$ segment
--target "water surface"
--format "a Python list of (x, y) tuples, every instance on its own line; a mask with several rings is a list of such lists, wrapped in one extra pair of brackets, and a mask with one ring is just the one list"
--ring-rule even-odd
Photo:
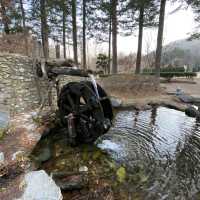
[(116, 116), (114, 123), (113, 128), (97, 142), (99, 147), (105, 150), (117, 161), (125, 165), (129, 169), (130, 173), (134, 174), (136, 169), (141, 168), (146, 181), (142, 188), (142, 192), (146, 194), (144, 199), (200, 199), (199, 193), (200, 189), (200, 122), (196, 121), (196, 119), (186, 116), (185, 113), (163, 107), (159, 107), (144, 111), (120, 111)]

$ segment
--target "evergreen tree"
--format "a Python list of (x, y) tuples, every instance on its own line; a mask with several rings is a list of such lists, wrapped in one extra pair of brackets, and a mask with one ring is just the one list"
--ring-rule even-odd
[(133, 31), (138, 25), (138, 46), (136, 62), (136, 68), (135, 73), (138, 74), (140, 73), (141, 69), (141, 65), (142, 49), (143, 35), (143, 31), (144, 27), (150, 27), (155, 26), (157, 25), (156, 18), (158, 11), (157, 5), (155, 0), (130, 0), (128, 4), (127, 8), (131, 10), (133, 12), (128, 12), (131, 13), (132, 20), (131, 24), (129, 21), (127, 21), (128, 25), (128, 29), (126, 26), (125, 29), (126, 29), (132, 30), (130, 28), (131, 25)]
[(160, 68), (161, 62), (162, 50), (163, 34), (164, 26), (165, 14), (166, 0), (160, 0), (160, 9), (159, 22), (158, 31), (157, 40), (156, 57), (155, 61), (156, 77), (159, 85), (160, 73)]

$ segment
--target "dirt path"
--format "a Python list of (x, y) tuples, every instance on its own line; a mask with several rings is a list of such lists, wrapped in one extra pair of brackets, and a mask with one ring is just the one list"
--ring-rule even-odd
[[(200, 96), (200, 78), (195, 78), (194, 81), (196, 83), (188, 82), (188, 80), (184, 79), (177, 79), (177, 82), (173, 81), (175, 82), (167, 83), (163, 83), (162, 82), (161, 87), (164, 87), (166, 91), (167, 92), (172, 93), (170, 92), (175, 92), (177, 88), (179, 88), (187, 94), (190, 95)], [(185, 81), (187, 82), (184, 82)]]

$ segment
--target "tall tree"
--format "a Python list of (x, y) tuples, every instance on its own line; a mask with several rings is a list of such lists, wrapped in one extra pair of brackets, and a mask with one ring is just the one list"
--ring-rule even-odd
[(83, 43), (83, 67), (85, 70), (86, 66), (86, 0), (82, 0), (83, 14), (83, 37), (82, 35)]
[(163, 34), (164, 26), (165, 14), (166, 0), (161, 0), (160, 3), (160, 8), (159, 23), (158, 30), (157, 41), (156, 56), (155, 61), (156, 77), (159, 85), (160, 80), (159, 82), (160, 76), (160, 70), (161, 62), (162, 50)]
[(40, 9), (41, 25), (41, 33), (42, 41), (43, 49), (44, 57), (47, 59), (49, 56), (49, 44), (48, 40), (49, 30), (47, 22), (47, 18), (46, 5), (46, 0), (40, 0)]
[(63, 25), (62, 28), (63, 32), (62, 30), (63, 34), (63, 55), (66, 60), (66, 24), (67, 10), (67, 5), (64, 3), (67, 1), (64, 0), (63, 4), (62, 15), (62, 21)]
[(77, 7), (77, 2), (76, 0), (72, 0), (72, 21), (73, 37), (73, 46), (74, 60), (75, 64), (78, 64), (78, 56), (77, 41), (77, 11), (76, 13)]
[(21, 0), (19, 1), (20, 5), (22, 19), (22, 23), (24, 32), (26, 32), (26, 19), (24, 5), (23, 0)]
[(136, 67), (135, 74), (139, 74), (140, 72), (141, 67), (141, 63), (142, 47), (143, 34), (144, 18), (144, 5), (141, 3), (139, 10), (139, 28), (138, 43), (137, 57), (136, 62)]
[[(195, 15), (194, 16), (195, 21), (199, 24), (200, 24), (200, 1), (198, 0), (185, 0), (188, 5), (191, 6), (192, 9)], [(200, 39), (200, 32), (198, 31), (194, 31), (196, 32), (192, 33), (189, 39), (190, 40), (196, 39)]]
[(117, 22), (118, 24), (117, 19), (117, 6), (118, 2), (117, 0), (113, 0), (111, 1), (112, 9), (112, 13), (111, 11), (112, 15), (112, 73), (115, 74), (116, 74), (118, 70), (117, 61), (117, 33), (118, 29)]
[(108, 74), (110, 74), (111, 64), (111, 40), (112, 26), (112, 19), (110, 14), (109, 19), (109, 32), (108, 47), (108, 71), (107, 69)]
[(1, 6), (0, 10), (2, 21), (4, 27), (3, 28), (5, 33), (8, 34), (10, 33), (10, 28), (9, 24), (10, 26), (10, 21), (9, 17), (7, 13), (7, 9), (10, 5), (10, 0), (0, 0), (0, 6)]

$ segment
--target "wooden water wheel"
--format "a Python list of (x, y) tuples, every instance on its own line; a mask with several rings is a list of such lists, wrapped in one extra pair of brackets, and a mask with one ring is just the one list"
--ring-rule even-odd
[(108, 131), (111, 125), (112, 120), (113, 116), (112, 107), (110, 101), (107, 96), (104, 90), (97, 84), (97, 88), (99, 95), (96, 94), (94, 87), (92, 83), (88, 81), (81, 82), (72, 82), (65, 85), (61, 90), (58, 100), (59, 113), (61, 118), (62, 124), (68, 128), (68, 134), (71, 144), (84, 143), (89, 143), (93, 142), (101, 135)]

